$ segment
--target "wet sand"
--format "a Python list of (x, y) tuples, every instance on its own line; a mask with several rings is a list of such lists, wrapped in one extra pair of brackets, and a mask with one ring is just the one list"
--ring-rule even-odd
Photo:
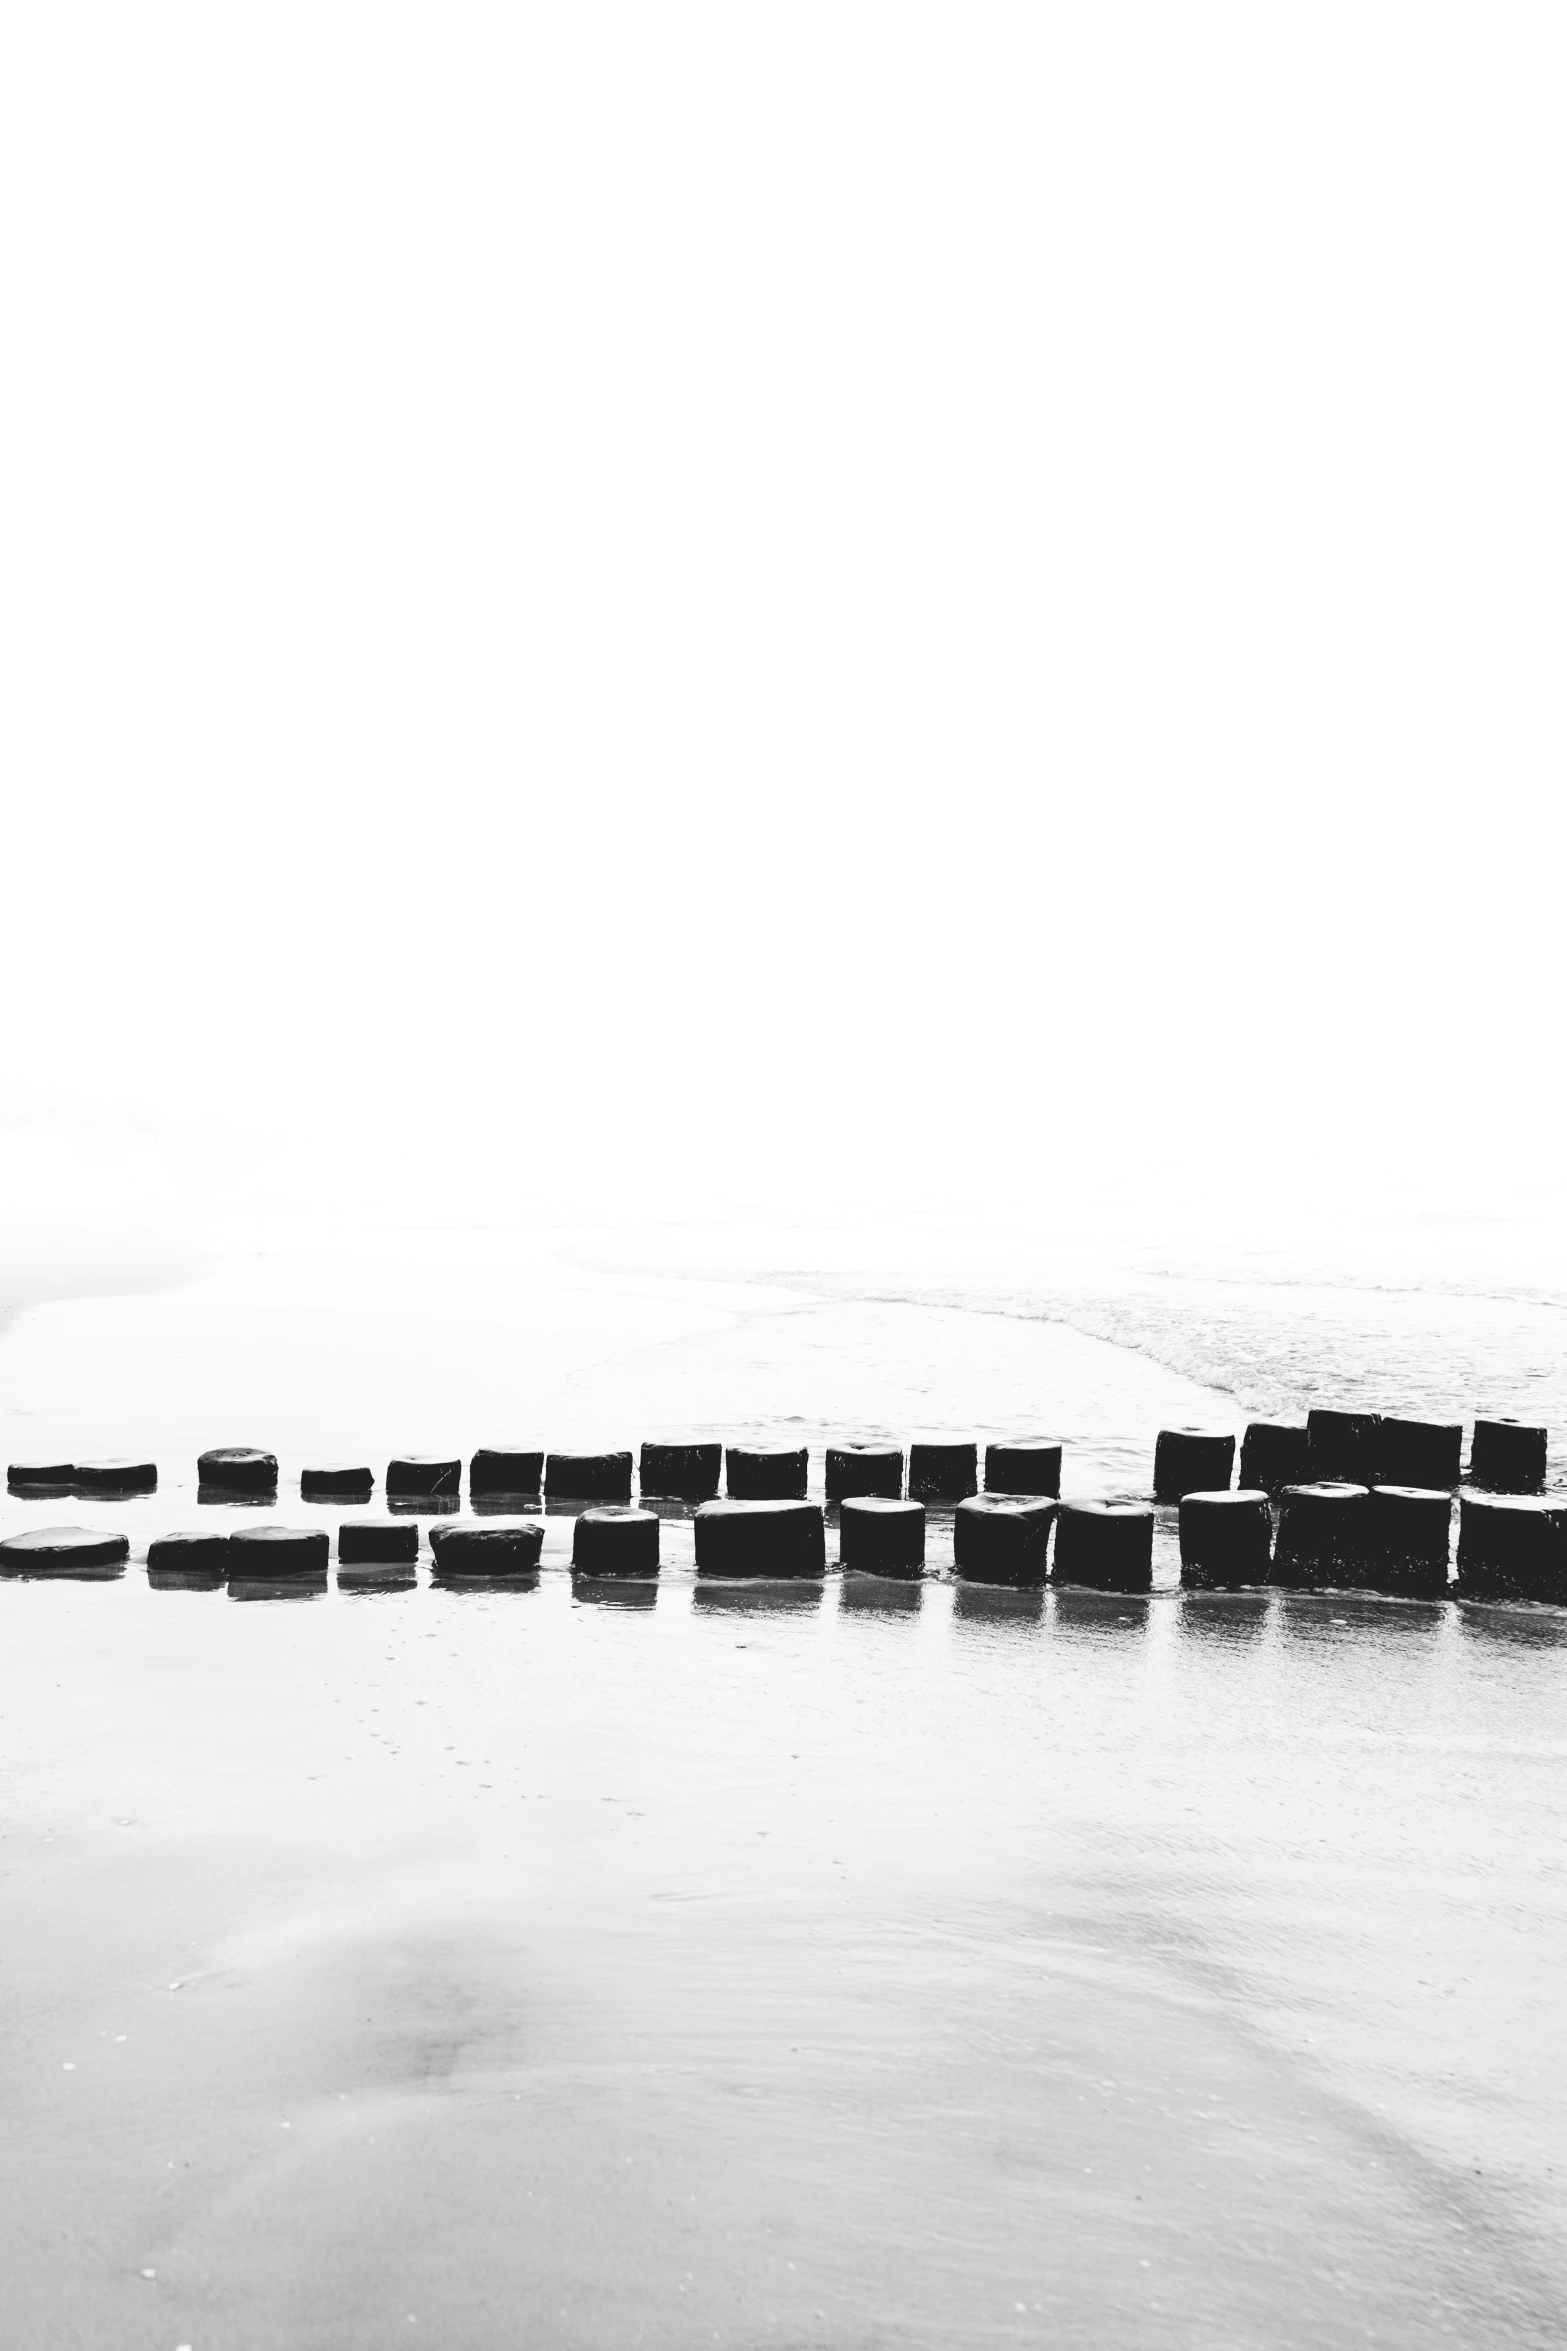
[(1552, 2033), (1561, 1896), (1535, 1866), (1560, 1832), (1558, 1727), (1567, 1652), (1446, 1611), (1245, 1600), (1026, 1603), (931, 1587), (913, 1609), (875, 1585), (714, 1605), (676, 1574), (650, 1606), (607, 1605), (549, 1573), (532, 1594), (391, 1593), (259, 1606), (122, 1584), (12, 1586), (7, 1601), (7, 2231), (12, 2323), (29, 2343), (370, 2346), (412, 2328), (443, 2343), (1126, 2343), (1549, 2342), (1560, 2306), (1560, 2038)]
[[(0, 2189), (12, 2331), (33, 2346), (228, 2347), (769, 2344), (1540, 2345), (1560, 2339), (1566, 2087), (1560, 1993), (1567, 1619), (1555, 1612), (1318, 1599), (986, 1595), (938, 1573), (915, 1593), (838, 1575), (806, 1592), (695, 1590), (686, 1523), (670, 1521), (659, 1589), (574, 1586), (557, 1515), (536, 1590), (455, 1593), (404, 1577), (282, 1601), (149, 1587), (140, 1563), (113, 1581), (0, 1587), (7, 2006)], [(654, 1435), (733, 1401), (733, 1434), (937, 1417), (1060, 1429), (1078, 1443), (1078, 1483), (1108, 1490), (1161, 1419), (1222, 1414), (1228, 1400), (1059, 1327), (908, 1307), (813, 1306), (748, 1289), (662, 1299), (635, 1287), (631, 1307), (590, 1300), (573, 1358), (545, 1360), (572, 1308), (456, 1368), (477, 1443), (521, 1393), (577, 1435)], [(327, 1412), (348, 1355), (373, 1362), (375, 1321), (233, 1290), (24, 1316), (0, 1360), (52, 1429), (111, 1401), (128, 1364), (148, 1365), (148, 1435), (173, 1468), (151, 1501), (48, 1509), (147, 1534), (198, 1520), (175, 1439), (292, 1443), (345, 1452)], [(425, 1323), (368, 1401), (408, 1409), (384, 1445), (448, 1439), (411, 1407), (444, 1393), (441, 1330)], [(214, 1377), (254, 1391), (231, 1409), (213, 1400)]]

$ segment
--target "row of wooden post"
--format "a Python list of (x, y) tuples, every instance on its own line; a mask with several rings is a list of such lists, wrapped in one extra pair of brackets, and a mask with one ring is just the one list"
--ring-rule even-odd
[[(1238, 1448), (1233, 1434), (1188, 1428), (1160, 1431), (1154, 1456), (1153, 1500), (1178, 1504), (1182, 1580), (1198, 1588), (1355, 1586), (1408, 1596), (1440, 1597), (1450, 1589), (1452, 1496), (1463, 1474), (1461, 1426), (1320, 1408), (1302, 1425), (1253, 1421)], [(1023, 1586), (1054, 1580), (1131, 1593), (1151, 1589), (1154, 1511), (1143, 1501), (1060, 1500), (1062, 1445), (1043, 1441), (986, 1446), (984, 1493), (977, 1492), (980, 1448), (971, 1442), (828, 1447), (824, 1491), (838, 1511), (842, 1567), (897, 1578), (924, 1572), (926, 1502), (952, 1504), (954, 1565), (962, 1578)], [(647, 1442), (640, 1451), (642, 1497), (693, 1506), (697, 1573), (724, 1576), (820, 1576), (826, 1563), (824, 1512), (806, 1499), (808, 1449)], [(1456, 1548), (1459, 1593), (1567, 1602), (1567, 1503), (1544, 1498), (1546, 1430), (1511, 1420), (1476, 1421)], [(578, 1505), (572, 1560), (583, 1573), (643, 1577), (659, 1572), (659, 1514), (631, 1505), (633, 1456), (627, 1451), (587, 1454), (482, 1448), (467, 1465), (474, 1503), (558, 1498)], [(324, 1530), (267, 1527), (165, 1536), (150, 1547), (149, 1567), (215, 1574), (324, 1573), (331, 1547)], [(528, 1520), (511, 1525), (431, 1527), (438, 1573), (516, 1576), (537, 1571), (544, 1530)], [(11, 1464), (9, 1483), (18, 1492), (145, 1493), (157, 1488), (154, 1462)], [(277, 1497), (277, 1456), (254, 1448), (217, 1448), (198, 1457), (198, 1493), (203, 1500), (265, 1502)], [(0, 1566), (107, 1565), (127, 1555), (125, 1537), (55, 1528), (0, 1542)], [(464, 1471), (460, 1458), (397, 1456), (387, 1465), (385, 1492), (391, 1510), (455, 1509)], [(418, 1527), (394, 1521), (344, 1523), (337, 1546), (342, 1565), (409, 1565), (418, 1556)], [(334, 1464), (301, 1472), (303, 1500), (359, 1502), (374, 1492), (369, 1468)]]
[[(1285, 1488), (1274, 1503), (1262, 1490), (1224, 1489), (1184, 1494), (1178, 1506), (1182, 1581), (1193, 1588), (1359, 1588), (1413, 1598), (1443, 1598), (1449, 1593), (1452, 1497), (1442, 1491), (1321, 1481)], [(953, 1565), (961, 1579), (1026, 1587), (1053, 1581), (1129, 1593), (1151, 1590), (1155, 1509), (1150, 1504), (988, 1494), (966, 1497), (953, 1510)], [(1567, 1603), (1567, 1504), (1541, 1498), (1464, 1492), (1458, 1502), (1457, 1596)], [(696, 1573), (718, 1577), (813, 1578), (826, 1573), (826, 1527), (823, 1506), (809, 1501), (721, 1499), (697, 1505), (693, 1521)], [(176, 1533), (149, 1545), (149, 1570), (234, 1579), (326, 1574), (331, 1547), (328, 1531), (263, 1525), (224, 1532)], [(924, 1574), (927, 1506), (909, 1497), (849, 1496), (837, 1508), (842, 1569), (896, 1579)], [(574, 1518), (573, 1566), (585, 1575), (651, 1578), (659, 1573), (662, 1519), (651, 1507), (589, 1504)], [(429, 1540), (436, 1574), (446, 1577), (514, 1577), (538, 1572), (545, 1530), (538, 1520), (431, 1526)], [(128, 1538), (86, 1529), (28, 1530), (0, 1541), (0, 1571), (32, 1574), (115, 1567), (128, 1557)], [(345, 1522), (338, 1532), (338, 1559), (344, 1567), (414, 1566), (420, 1546), (417, 1522), (390, 1520)]]

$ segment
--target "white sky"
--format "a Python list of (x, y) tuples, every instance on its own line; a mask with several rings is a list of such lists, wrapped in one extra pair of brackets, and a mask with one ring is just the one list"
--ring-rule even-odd
[(1077, 1197), (1117, 1180), (1263, 1201), (1329, 1189), (1484, 1203), (1558, 1154), (1567, 429), (1567, 20), (1556, 7), (1485, 5), (659, 5), (16, 5), (0, 33), (0, 595), (5, 1153), (13, 1195), (386, 1193), (460, 1214), (520, 1201)]

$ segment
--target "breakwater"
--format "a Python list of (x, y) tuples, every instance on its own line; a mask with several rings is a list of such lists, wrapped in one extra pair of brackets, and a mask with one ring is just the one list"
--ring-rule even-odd
[[(305, 1462), (285, 1476), (276, 1453), (256, 1446), (217, 1446), (196, 1457), (196, 1499), (206, 1525), (153, 1535), (145, 1552), (150, 1573), (211, 1581), (325, 1579), (335, 1550), (339, 1572), (413, 1572), (421, 1555), (420, 1516), (428, 1518), (431, 1571), (441, 1580), (530, 1578), (540, 1571), (545, 1514), (573, 1519), (571, 1566), (583, 1576), (646, 1582), (661, 1572), (663, 1523), (689, 1517), (699, 1578), (813, 1581), (833, 1569), (907, 1581), (931, 1572), (926, 1514), (941, 1524), (959, 1582), (1020, 1587), (1067, 1584), (1135, 1595), (1155, 1588), (1155, 1530), (1174, 1526), (1181, 1584), (1193, 1589), (1354, 1590), (1400, 1598), (1567, 1603), (1567, 1496), (1545, 1492), (1546, 1429), (1482, 1415), (1467, 1437), (1463, 1426), (1322, 1407), (1299, 1424), (1254, 1421), (1239, 1440), (1229, 1431), (1183, 1427), (1157, 1433), (1145, 1491), (1109, 1497), (1072, 1494), (1070, 1448), (1055, 1440), (922, 1439), (905, 1447), (848, 1440), (822, 1447), (661, 1440), (596, 1452), (515, 1445), (478, 1447), (470, 1456), (395, 1454), (382, 1464)], [(23, 1503), (140, 1501), (158, 1493), (158, 1463), (130, 1458), (10, 1463), (7, 1491)], [(113, 1576), (130, 1561), (131, 1537), (100, 1526), (27, 1524), (0, 1539), (0, 1574)], [(273, 1509), (295, 1493), (314, 1524), (221, 1524), (241, 1513)], [(316, 1511), (372, 1505), (379, 1485), (386, 1516), (322, 1526)], [(445, 1524), (463, 1508), (464, 1491), (475, 1523)]]

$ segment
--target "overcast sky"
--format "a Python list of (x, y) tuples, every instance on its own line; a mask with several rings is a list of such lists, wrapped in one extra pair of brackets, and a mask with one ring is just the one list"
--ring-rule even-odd
[(464, 1215), (514, 1203), (1079, 1196), (1110, 1182), (1488, 1199), (1559, 1151), (1567, 308), (1567, 22), (1556, 7), (1485, 5), (775, 5), (19, 4), (0, 33), (0, 178), (7, 358), (0, 373), (5, 1151), (10, 1188), (67, 1200), (180, 1180), (187, 1194), (385, 1191)]

